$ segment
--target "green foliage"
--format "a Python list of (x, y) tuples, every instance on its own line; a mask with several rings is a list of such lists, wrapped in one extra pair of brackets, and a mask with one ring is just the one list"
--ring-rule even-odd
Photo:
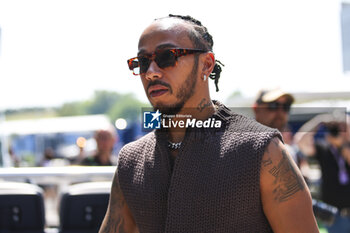
[(94, 95), (94, 97), (89, 103), (87, 107), (87, 113), (90, 114), (103, 114), (108, 112), (116, 102), (119, 102), (122, 97), (123, 96), (115, 92), (105, 91), (96, 91)]
[(69, 102), (71, 103), (66, 103), (62, 105), (62, 107), (57, 110), (59, 116), (69, 116), (86, 115), (87, 113), (87, 102)]
[(64, 104), (61, 108), (58, 109), (58, 114), (61, 116), (70, 116), (92, 114), (107, 114), (112, 122), (119, 118), (124, 118), (132, 121), (140, 119), (141, 115), (141, 108), (150, 106), (148, 104), (142, 103), (131, 94), (120, 94), (115, 92), (107, 91), (96, 91), (92, 99), (82, 102), (73, 102)]
[(141, 118), (142, 111), (142, 107), (149, 107), (149, 104), (147, 104), (143, 103), (136, 99), (133, 95), (129, 94), (123, 96), (120, 100), (120, 101), (115, 102), (111, 109), (109, 110), (108, 115), (113, 122), (117, 119), (120, 118), (124, 118), (131, 121), (140, 120)]
[(16, 120), (36, 119), (39, 118), (46, 118), (57, 117), (57, 109), (53, 108), (24, 108), (20, 109), (11, 109), (4, 111), (4, 114), (7, 121)]
[(22, 156), (21, 165), (22, 166), (28, 167), (32, 167), (36, 165), (35, 159), (35, 155), (28, 152), (29, 153), (26, 153)]
[(142, 107), (149, 107), (150, 105), (146, 103), (143, 103), (131, 94), (120, 94), (116, 92), (100, 90), (95, 92), (93, 97), (89, 100), (83, 101), (68, 102), (57, 108), (27, 108), (12, 110), (7, 110), (4, 112), (7, 120), (31, 119), (47, 117), (68, 116), (73, 116), (95, 114), (104, 114), (108, 115), (112, 123), (119, 118), (124, 118), (130, 121), (138, 120), (141, 119), (141, 113)]

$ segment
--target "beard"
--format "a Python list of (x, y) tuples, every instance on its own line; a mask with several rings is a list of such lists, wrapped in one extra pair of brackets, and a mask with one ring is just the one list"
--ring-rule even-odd
[(168, 104), (160, 104), (156, 106), (153, 106), (154, 110), (155, 111), (159, 110), (162, 113), (168, 115), (174, 115), (180, 112), (182, 109), (187, 100), (193, 96), (195, 87), (197, 82), (198, 64), (198, 56), (195, 56), (195, 59), (193, 67), (191, 72), (187, 77), (185, 81), (180, 87), (176, 95), (177, 102), (176, 103), (167, 105)]

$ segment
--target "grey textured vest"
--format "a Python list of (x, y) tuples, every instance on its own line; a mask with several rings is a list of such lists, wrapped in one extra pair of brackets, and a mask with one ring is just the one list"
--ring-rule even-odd
[(258, 233), (273, 232), (263, 212), (260, 194), (260, 164), (265, 148), (274, 136), (281, 137), (278, 131), (264, 126), (249, 118), (232, 112), (220, 103), (216, 103), (219, 110), (212, 117), (222, 120), (224, 130), (187, 130), (184, 140), (174, 164), (173, 173), (171, 170), (166, 135), (160, 131), (151, 132), (140, 139), (125, 146), (119, 154), (118, 173), (120, 186), (141, 233), (155, 232), (202, 233), (208, 232), (215, 233), (228, 232)]

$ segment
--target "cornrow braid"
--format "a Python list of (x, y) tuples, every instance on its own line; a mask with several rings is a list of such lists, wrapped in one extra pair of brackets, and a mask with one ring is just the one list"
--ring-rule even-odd
[(206, 27), (202, 25), (202, 23), (198, 20), (190, 16), (186, 16), (176, 15), (169, 14), (169, 18), (178, 18), (190, 23), (194, 26), (194, 30), (200, 35), (191, 35), (191, 37), (196, 37), (190, 39), (194, 39), (195, 45), (198, 46), (199, 49), (206, 49), (212, 51), (213, 45), (214, 43), (212, 37), (209, 33)]
[[(202, 25), (202, 23), (198, 20), (188, 15), (186, 16), (169, 14), (168, 18), (177, 18), (185, 21), (192, 24), (194, 29), (194, 31), (189, 32), (189, 36), (196, 48), (205, 50), (212, 51), (213, 49), (214, 42), (212, 37), (209, 33), (206, 27)], [(213, 70), (209, 77), (214, 80), (214, 81), (217, 93), (219, 91), (218, 84), (222, 68), (221, 66), (225, 66), (219, 61), (218, 60), (214, 61), (216, 62)]]

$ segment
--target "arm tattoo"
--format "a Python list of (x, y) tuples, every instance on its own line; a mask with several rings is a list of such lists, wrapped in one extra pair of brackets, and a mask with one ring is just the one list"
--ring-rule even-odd
[(266, 159), (268, 160), (262, 160), (262, 163), (264, 167), (266, 167), (272, 164), (272, 162), (271, 158)]
[(123, 195), (120, 188), (119, 182), (117, 176), (115, 176), (112, 189), (110, 201), (109, 212), (107, 222), (105, 227), (101, 233), (125, 233), (125, 225), (124, 227), (125, 222), (124, 218), (122, 214), (122, 209), (124, 208), (125, 202)]
[(207, 101), (206, 98), (203, 98), (197, 107), (197, 108), (199, 111), (200, 112), (201, 112), (206, 108), (210, 106), (211, 106), (212, 102), (211, 101)]
[[(282, 158), (276, 167), (275, 165), (270, 169), (268, 171), (271, 175), (275, 177), (274, 184), (273, 194), (274, 196), (274, 200), (278, 201), (279, 203), (290, 200), (294, 194), (301, 190), (304, 190), (304, 185), (302, 179), (300, 178), (292, 165), (292, 162), (288, 156), (286, 151), (282, 148)], [(267, 159), (262, 161), (262, 166), (266, 167), (273, 164), (271, 157)]]

